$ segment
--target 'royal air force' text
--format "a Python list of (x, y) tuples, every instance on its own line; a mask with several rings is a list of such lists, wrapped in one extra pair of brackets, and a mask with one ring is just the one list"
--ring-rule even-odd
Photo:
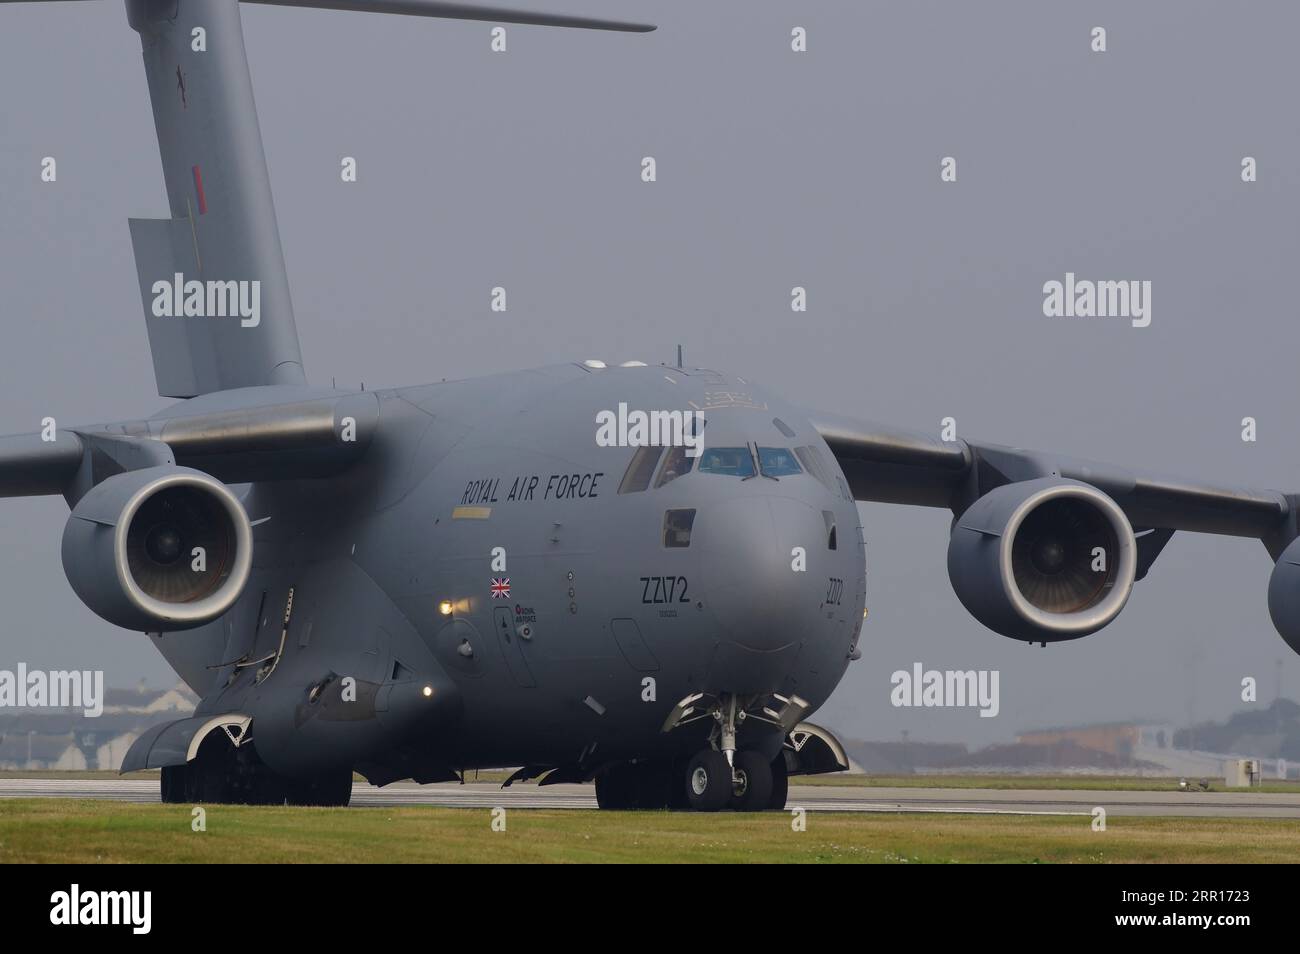
[[(606, 475), (602, 472), (589, 473), (553, 474), (546, 477), (544, 486), (540, 475), (516, 476), (503, 500), (508, 501), (556, 500), (569, 499), (590, 499), (598, 496), (598, 480)], [(495, 503), (499, 502), (503, 478), (490, 478), (470, 481), (460, 501), (460, 505)]]

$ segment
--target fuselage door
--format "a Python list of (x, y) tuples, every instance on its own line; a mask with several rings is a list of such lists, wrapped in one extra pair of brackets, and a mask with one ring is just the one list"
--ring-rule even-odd
[(523, 646), (524, 640), (516, 626), (514, 614), (510, 607), (496, 607), (494, 611), (494, 623), (502, 653), (513, 678), (522, 687), (536, 687), (536, 682), (525, 658)]

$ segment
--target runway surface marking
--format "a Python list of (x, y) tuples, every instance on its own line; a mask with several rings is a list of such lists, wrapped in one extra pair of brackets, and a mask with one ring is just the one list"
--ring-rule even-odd
[[(1258, 818), (1300, 818), (1300, 793), (1139, 791), (954, 789), (932, 788), (873, 788), (857, 786), (791, 786), (787, 809), (802, 808), (811, 811), (899, 813), (945, 813), (1041, 815), (1090, 815), (1095, 807), (1103, 807), (1110, 816), (1160, 816)], [(359, 782), (353, 788), (352, 806), (360, 808), (407, 805), (461, 808), (596, 809), (595, 789), (589, 785), (559, 785), (543, 787), (524, 783), (504, 790), (494, 783), (443, 783), (423, 786), (400, 782), (381, 789)], [(0, 798), (88, 798), (143, 803), (159, 801), (157, 780), (130, 779), (48, 779), (0, 778)]]

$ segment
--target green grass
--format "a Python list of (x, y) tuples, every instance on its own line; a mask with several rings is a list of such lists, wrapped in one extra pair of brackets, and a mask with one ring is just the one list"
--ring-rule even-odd
[(15, 779), (81, 780), (88, 779), (159, 779), (158, 770), (144, 770), (122, 774), (112, 770), (14, 770), (0, 770), (0, 778)]
[(191, 831), (192, 806), (55, 799), (19, 799), (0, 802), (0, 863), (25, 862), (253, 862), (814, 862), (941, 863), (964, 862), (1284, 862), (1300, 858), (1300, 825), (1285, 819), (1115, 818), (1104, 832), (1092, 832), (1090, 817), (809, 813), (806, 832), (792, 831), (790, 813), (695, 815), (684, 813), (508, 809), (505, 832), (492, 831), (489, 810), (421, 807), (324, 809), (208, 806), (205, 832)]
[[(997, 775), (853, 775), (845, 773), (832, 773), (823, 775), (801, 777), (790, 780), (793, 785), (1016, 790), (1143, 791), (1177, 791), (1179, 778), (1172, 777), (1067, 775), (1063, 776)], [(1284, 793), (1300, 793), (1300, 781), (1272, 780), (1251, 788), (1228, 788), (1221, 779), (1210, 778), (1209, 791)], [(1195, 790), (1200, 777), (1188, 777), (1187, 781)]]
[[(1083, 775), (1063, 776), (995, 775), (857, 775), (845, 773), (831, 773), (817, 776), (803, 776), (792, 780), (793, 785), (1021, 790), (1138, 791), (1177, 791), (1178, 777), (1104, 776)], [(157, 770), (138, 771), (119, 776), (115, 771), (43, 771), (3, 770), (0, 776), (6, 778), (65, 779), (158, 779)], [(1222, 780), (1210, 779), (1210, 791), (1248, 791), (1268, 793), (1300, 793), (1300, 781), (1266, 781), (1263, 785), (1249, 789), (1224, 787)], [(466, 770), (466, 782), (502, 783), (511, 773), (506, 770)], [(361, 775), (354, 775), (357, 782), (365, 782)], [(1193, 786), (1200, 779), (1188, 777)], [(517, 785), (536, 784), (534, 780)]]
[[(99, 779), (158, 780), (160, 772), (154, 768), (121, 774), (113, 770), (0, 770), (0, 778), (19, 779), (71, 780)], [(502, 783), (513, 773), (507, 770), (471, 770), (466, 771), (466, 782), (485, 782)], [(354, 773), (353, 777), (355, 781), (365, 783), (365, 779), (362, 775)]]

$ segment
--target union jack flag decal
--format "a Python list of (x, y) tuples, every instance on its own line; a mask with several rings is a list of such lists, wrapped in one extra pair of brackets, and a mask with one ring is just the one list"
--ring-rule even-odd
[(491, 578), (491, 596), (495, 599), (508, 599), (510, 596), (510, 578)]

